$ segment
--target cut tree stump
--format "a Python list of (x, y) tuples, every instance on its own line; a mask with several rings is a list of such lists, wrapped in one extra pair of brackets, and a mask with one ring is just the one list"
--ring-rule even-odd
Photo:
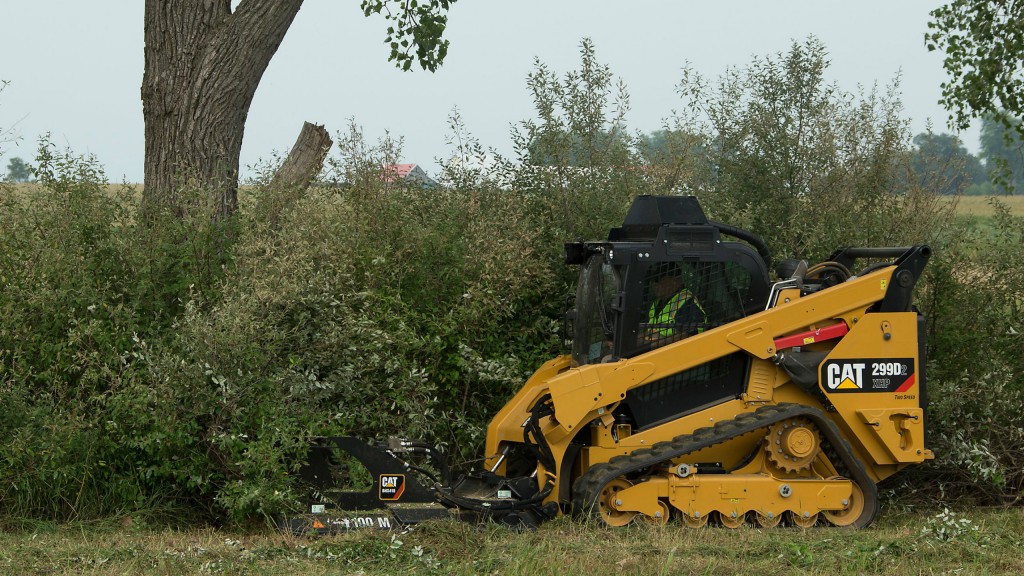
[(313, 182), (322, 169), (324, 161), (333, 142), (324, 126), (305, 122), (296, 141), (284, 162), (278, 169), (268, 187), (272, 190), (281, 190), (295, 188), (305, 189)]
[(324, 126), (305, 122), (292, 149), (267, 186), (268, 197), (263, 200), (267, 224), (273, 229), (278, 229), (282, 214), (299, 200), (305, 191), (315, 180), (322, 168), (329, 150), (333, 142)]

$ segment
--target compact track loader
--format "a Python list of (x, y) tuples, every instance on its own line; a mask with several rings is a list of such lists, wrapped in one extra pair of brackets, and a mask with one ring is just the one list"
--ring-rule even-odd
[[(695, 197), (641, 196), (634, 201), (621, 227), (611, 230), (607, 240), (567, 243), (564, 261), (580, 267), (575, 303), (567, 315), (573, 350), (542, 365), (494, 418), (487, 429), (484, 469), (455, 479), (439, 453), (427, 444), (394, 439), (375, 447), (351, 438), (328, 438), (312, 450), (303, 475), (314, 485), (313, 520), (293, 521), (292, 528), (338, 528), (332, 512), (388, 508), (389, 515), (363, 518), (362, 524), (387, 525), (452, 514), (528, 525), (566, 512), (607, 526), (623, 526), (638, 520), (660, 523), (676, 518), (694, 528), (710, 522), (734, 528), (749, 522), (762, 526), (827, 524), (863, 528), (879, 513), (876, 483), (906, 467), (934, 457), (927, 447), (924, 319), (912, 306), (911, 294), (931, 253), (927, 246), (841, 249), (819, 264), (788, 260), (779, 263), (776, 283), (769, 282), (770, 250), (752, 233), (706, 219)], [(338, 490), (338, 469), (354, 457), (369, 471), (366, 491)]]

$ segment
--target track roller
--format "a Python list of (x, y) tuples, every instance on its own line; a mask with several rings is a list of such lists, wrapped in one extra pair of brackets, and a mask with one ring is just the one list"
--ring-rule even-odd
[(702, 514), (698, 512), (693, 515), (685, 513), (681, 513), (680, 516), (684, 525), (690, 528), (701, 528), (707, 525), (710, 514)]
[(659, 500), (658, 505), (659, 510), (652, 516), (644, 514), (640, 515), (640, 520), (645, 523), (653, 525), (663, 525), (667, 524), (671, 516), (670, 507), (667, 503)]
[(735, 512), (719, 512), (719, 520), (722, 526), (732, 529), (736, 529), (745, 525), (745, 514)]
[(788, 522), (793, 526), (806, 529), (814, 526), (819, 518), (817, 513), (812, 514), (808, 512), (798, 513), (800, 512), (788, 512)]
[(765, 528), (773, 528), (779, 525), (782, 519), (782, 514), (771, 512), (770, 511), (765, 513), (759, 512), (754, 512), (755, 520), (759, 526)]

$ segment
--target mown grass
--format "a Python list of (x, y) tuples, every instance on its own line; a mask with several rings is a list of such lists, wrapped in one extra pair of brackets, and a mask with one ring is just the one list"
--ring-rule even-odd
[(202, 528), (181, 531), (112, 522), (86, 525), (39, 525), (0, 533), (0, 572), (7, 574), (366, 574), (770, 574), (779, 573), (808, 574), (1024, 574), (1024, 511), (988, 509), (946, 514), (941, 511), (896, 511), (883, 509), (883, 516), (867, 530), (778, 528), (769, 530), (750, 527), (740, 529), (639, 526), (615, 530), (588, 527), (564, 518), (545, 524), (538, 531), (517, 533), (501, 527), (442, 522), (421, 525), (405, 532), (365, 531), (327, 537), (300, 537), (267, 530), (243, 533)]

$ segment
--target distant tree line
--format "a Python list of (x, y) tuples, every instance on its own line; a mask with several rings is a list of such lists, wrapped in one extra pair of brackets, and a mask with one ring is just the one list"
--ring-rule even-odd
[(18, 157), (12, 157), (9, 161), (7, 167), (7, 173), (3, 180), (11, 182), (25, 182), (29, 181), (32, 175), (31, 166), (22, 159)]
[(1012, 121), (1008, 126), (990, 114), (981, 119), (980, 155), (976, 156), (967, 151), (958, 137), (946, 133), (938, 134), (926, 132), (914, 137), (913, 164), (918, 174), (929, 170), (943, 173), (945, 186), (939, 193), (946, 194), (962, 193), (969, 195), (1011, 194), (1024, 189), (1024, 146), (1016, 127), (1021, 121)]
[[(926, 181), (939, 186), (938, 193), (944, 195), (964, 194), (969, 195), (988, 195), (1011, 194), (1024, 190), (1024, 145), (1018, 132), (1019, 120), (1011, 120), (1009, 127), (992, 114), (982, 118), (980, 152), (977, 156), (968, 151), (959, 137), (948, 133), (922, 132), (913, 137), (913, 146), (910, 150), (910, 163), (922, 184)], [(662, 129), (641, 135), (641, 144), (650, 158), (669, 155), (675, 142), (685, 141), (686, 137), (672, 130)]]

